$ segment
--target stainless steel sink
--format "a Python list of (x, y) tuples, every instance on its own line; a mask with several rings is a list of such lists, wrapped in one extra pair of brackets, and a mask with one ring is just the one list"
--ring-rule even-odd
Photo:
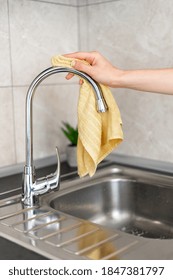
[(167, 239), (173, 239), (173, 189), (167, 180), (163, 182), (159, 179), (159, 175), (157, 176), (152, 173), (126, 169), (121, 170), (121, 175), (114, 167), (110, 167), (98, 172), (98, 179), (90, 179), (82, 181), (80, 187), (74, 183), (65, 193), (54, 195), (52, 200), (48, 201), (52, 208), (82, 219), (88, 220), (92, 222), (108, 228), (120, 230), (127, 233), (148, 238)]
[(157, 169), (152, 169), (148, 162), (144, 166), (140, 165), (140, 167), (121, 163), (108, 162), (101, 164), (96, 173), (92, 178), (87, 177), (80, 179), (75, 172), (61, 176), (60, 190), (40, 196), (40, 205), (32, 207), (24, 207), (21, 203), (21, 195), (11, 192), (7, 192), (1, 196), (0, 203), (0, 236), (12, 241), (21, 246), (49, 259), (98, 259), (102, 260), (113, 259), (137, 260), (148, 259), (158, 259), (162, 260), (173, 259), (173, 182), (172, 165), (168, 171)]

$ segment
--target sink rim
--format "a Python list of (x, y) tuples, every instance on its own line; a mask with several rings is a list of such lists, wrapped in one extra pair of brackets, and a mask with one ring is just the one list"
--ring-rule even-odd
[[(132, 181), (140, 183), (143, 183), (151, 185), (169, 188), (173, 190), (173, 174), (172, 176), (160, 171), (157, 172), (155, 171), (138, 167), (138, 168), (134, 167), (126, 166), (119, 165), (113, 162), (110, 162), (102, 168), (97, 170), (97, 171), (93, 177), (88, 177), (79, 178), (77, 173), (73, 173), (69, 178), (65, 179), (60, 183), (60, 187), (58, 191), (56, 189), (54, 192), (48, 193), (40, 197), (40, 204), (44, 204), (44, 203), (48, 204), (52, 200), (71, 192), (91, 186), (90, 185), (92, 181), (92, 185), (98, 184), (98, 181), (106, 180), (106, 177), (115, 179), (115, 175), (121, 176), (121, 179)], [(151, 177), (148, 179), (148, 175)]]
[[(81, 190), (87, 188), (91, 188), (98, 185), (108, 181), (110, 182), (114, 181), (115, 182), (128, 182), (136, 184), (141, 183), (146, 185), (150, 187), (165, 188), (171, 189), (173, 192), (172, 177), (158, 173), (152, 172), (147, 170), (143, 170), (139, 169), (126, 167), (120, 168), (115, 165), (116, 164), (112, 164), (103, 170), (100, 170), (100, 174), (97, 173), (97, 176), (93, 178), (84, 178), (81, 182), (79, 178), (78, 178), (64, 186), (60, 187), (60, 191), (50, 195), (45, 198), (43, 196), (43, 203), (54, 209), (78, 218), (86, 220), (82, 216), (78, 215), (71, 214), (67, 211), (62, 210), (64, 209), (53, 207), (52, 204), (61, 197), (65, 197), (67, 195), (72, 193), (76, 193)], [(164, 226), (169, 229), (169, 224), (161, 222)], [(162, 240), (173, 239), (173, 237), (168, 237)], [(94, 222), (94, 217), (93, 219), (89, 219), (89, 221)], [(134, 177), (133, 171), (137, 172)], [(103, 225), (98, 223), (99, 226), (105, 226)], [(144, 237), (145, 238), (155, 238), (153, 237)], [(162, 221), (158, 219), (158, 223)], [(164, 236), (163, 232), (160, 236)], [(160, 238), (157, 235), (156, 239)], [(120, 230), (118, 227), (116, 230)], [(148, 174), (150, 176), (148, 179)]]

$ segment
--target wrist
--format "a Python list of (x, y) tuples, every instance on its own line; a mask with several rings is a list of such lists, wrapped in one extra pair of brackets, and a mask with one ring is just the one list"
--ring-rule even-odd
[(125, 80), (126, 72), (127, 71), (123, 70), (120, 69), (114, 68), (113, 74), (112, 81), (110, 86), (114, 88), (121, 88), (125, 87), (126, 82)]

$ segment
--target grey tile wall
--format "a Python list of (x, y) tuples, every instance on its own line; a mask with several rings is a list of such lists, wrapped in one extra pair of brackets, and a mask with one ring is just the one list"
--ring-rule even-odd
[[(50, 59), (52, 55), (81, 50), (100, 50), (113, 64), (125, 69), (173, 67), (173, 11), (172, 0), (141, 0), (72, 0), (14, 0), (0, 0), (0, 60), (1, 64), (0, 71), (0, 129), (1, 133), (0, 140), (0, 166), (15, 164), (25, 160), (25, 131), (24, 116), (26, 92), (30, 83), (36, 75), (44, 69), (50, 66)], [(124, 143), (114, 152), (125, 154), (169, 161), (173, 161), (172, 143), (173, 133), (172, 124), (173, 96), (136, 92), (131, 90), (117, 89), (112, 91), (121, 110), (125, 138)], [(57, 75), (46, 80), (39, 88), (34, 98), (34, 159), (54, 154), (55, 144), (60, 147), (61, 153), (65, 152), (66, 141), (60, 130), (61, 120), (68, 120), (75, 124), (77, 123), (77, 115), (76, 111), (79, 88), (77, 79), (68, 82), (64, 79), (64, 75)]]
[[(1, 64), (0, 71), (0, 102), (1, 106), (0, 115), (0, 128), (1, 132), (0, 141), (0, 166), (15, 164), (24, 161), (25, 157), (25, 125), (24, 121), (25, 99), (28, 87), (32, 80), (43, 70), (51, 66), (51, 58), (53, 55), (76, 51), (78, 48), (78, 18), (76, 5), (76, 1), (48, 1), (12, 0), (0, 0), (0, 60)], [(45, 81), (34, 97), (34, 158), (39, 158), (55, 154), (55, 145), (59, 146), (62, 153), (65, 151), (66, 140), (61, 132), (60, 128), (62, 120), (68, 120), (76, 125), (77, 121), (76, 104), (79, 91), (78, 80), (66, 81), (63, 75), (55, 75)]]
[[(86, 34), (84, 41), (83, 49), (91, 50), (98, 50), (109, 59), (112, 63), (118, 67), (126, 69), (155, 68), (173, 68), (173, 9), (172, 0), (168, 0), (164, 1), (160, 0), (142, 0), (98, 1), (96, 5), (91, 5), (97, 1), (91, 0), (86, 7), (87, 11), (83, 12), (81, 7), (81, 38)], [(139, 92), (130, 90), (118, 89), (114, 89), (113, 92), (119, 106), (122, 115), (124, 135), (125, 138), (123, 144), (116, 149), (115, 153), (119, 153), (166, 161), (173, 161), (172, 141), (173, 137), (172, 121), (173, 119), (173, 96)]]

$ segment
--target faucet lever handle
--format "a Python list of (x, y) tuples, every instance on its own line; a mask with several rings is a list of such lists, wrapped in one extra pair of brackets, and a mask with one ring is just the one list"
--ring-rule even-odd
[(47, 176), (47, 181), (49, 184), (49, 189), (52, 190), (56, 188), (59, 188), (60, 176), (60, 157), (58, 148), (56, 145), (57, 164), (57, 168), (54, 174), (51, 174)]
[(56, 145), (56, 149), (57, 161), (57, 168), (55, 173), (58, 177), (59, 179), (60, 177), (61, 166), (60, 159), (60, 154), (57, 146)]
[(58, 149), (56, 146), (57, 162), (57, 168), (55, 172), (46, 176), (42, 178), (37, 179), (34, 184), (33, 187), (33, 189), (35, 193), (35, 195), (40, 195), (55, 189), (59, 190), (60, 176), (60, 158)]

